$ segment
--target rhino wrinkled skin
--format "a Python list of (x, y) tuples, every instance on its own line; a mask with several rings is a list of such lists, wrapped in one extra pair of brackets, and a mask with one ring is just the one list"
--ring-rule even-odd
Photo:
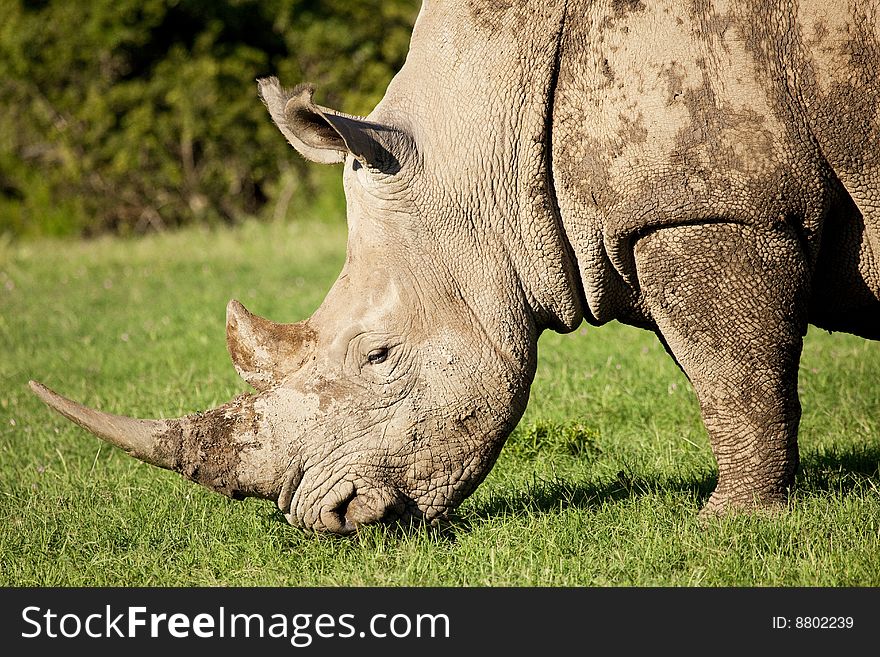
[(807, 324), (877, 340), (880, 335), (880, 22), (877, 2), (813, 0), (743, 1), (535, 0), (531, 1), (426, 0), (416, 22), (407, 61), (369, 117), (354, 117), (314, 104), (310, 85), (285, 91), (273, 77), (259, 81), (259, 93), (277, 127), (304, 157), (323, 164), (343, 163), (350, 239), (343, 271), (314, 316), (295, 324), (277, 324), (252, 315), (234, 300), (227, 309), (227, 344), (237, 371), (257, 390), (216, 409), (174, 420), (136, 420), (89, 410), (33, 382), (33, 391), (59, 412), (130, 453), (232, 497), (259, 496), (276, 501), (291, 525), (343, 534), (375, 521), (442, 519), (482, 481), (526, 407), (540, 333), (615, 320), (654, 331), (694, 385), (719, 470), (718, 485), (703, 509), (706, 514), (777, 506), (785, 501), (798, 465), (798, 361)]

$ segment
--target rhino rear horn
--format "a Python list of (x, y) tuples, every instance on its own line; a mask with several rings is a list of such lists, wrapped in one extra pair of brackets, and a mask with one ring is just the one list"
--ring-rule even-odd
[(286, 375), (300, 367), (315, 342), (315, 335), (306, 322), (286, 324), (276, 323), (251, 313), (238, 300), (232, 300), (227, 304), (226, 323), (226, 336), (227, 348), (236, 370), (243, 379), (257, 390), (263, 391), (283, 380)]

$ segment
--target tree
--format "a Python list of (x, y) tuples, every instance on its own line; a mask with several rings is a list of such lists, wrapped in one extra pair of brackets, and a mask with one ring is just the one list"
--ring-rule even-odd
[(321, 0), (92, 0), (88, 2), (0, 0), (0, 231), (16, 234), (59, 233), (135, 232), (172, 227), (191, 222), (233, 222), (246, 215), (283, 210), (294, 189), (303, 193), (314, 191), (313, 171), (286, 146), (257, 99), (255, 78), (276, 73), (288, 85), (307, 80), (317, 84), (319, 102), (353, 113), (368, 113), (403, 62), (418, 4), (415, 0)]

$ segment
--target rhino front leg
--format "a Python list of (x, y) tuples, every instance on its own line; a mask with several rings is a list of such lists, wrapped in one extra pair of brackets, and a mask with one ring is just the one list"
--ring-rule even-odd
[(806, 323), (808, 273), (796, 232), (784, 224), (762, 230), (737, 224), (715, 223), (661, 229), (638, 240), (635, 249), (638, 276), (645, 304), (659, 334), (695, 388), (719, 471), (717, 486), (703, 510), (703, 515), (719, 514), (733, 510), (775, 506), (786, 501), (798, 464), (797, 432), (800, 414), (797, 386), (799, 360)]

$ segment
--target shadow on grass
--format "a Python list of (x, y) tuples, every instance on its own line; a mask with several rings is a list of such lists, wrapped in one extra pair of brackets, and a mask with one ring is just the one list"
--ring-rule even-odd
[[(499, 515), (513, 515), (556, 512), (568, 508), (594, 509), (606, 503), (655, 494), (670, 494), (692, 498), (700, 508), (707, 501), (717, 483), (716, 473), (690, 478), (632, 476), (622, 472), (613, 481), (601, 483), (536, 478), (527, 484), (525, 490), (494, 494), (488, 500), (469, 509), (467, 515), (470, 520), (460, 519), (457, 524), (461, 527), (469, 526), (475, 520), (488, 520)], [(880, 443), (840, 449), (802, 452), (795, 487), (797, 494), (850, 493), (880, 484)]]
[(880, 483), (880, 441), (874, 443), (848, 447), (805, 451), (801, 451), (801, 465), (798, 475), (797, 484), (799, 489), (808, 492), (827, 492), (834, 491), (844, 493), (851, 492), (873, 482)]
[[(717, 482), (715, 473), (691, 478), (671, 477), (640, 477), (621, 472), (613, 480), (599, 483), (567, 480), (563, 478), (545, 479), (535, 477), (522, 488), (513, 491), (493, 493), (486, 501), (470, 505), (462, 515), (455, 515), (447, 522), (430, 526), (420, 523), (401, 525), (395, 524), (368, 528), (386, 539), (396, 540), (421, 534), (434, 541), (455, 543), (457, 534), (471, 531), (474, 525), (501, 517), (553, 513), (569, 508), (596, 509), (604, 504), (649, 495), (659, 494), (690, 498), (700, 508), (707, 501)], [(880, 482), (880, 443), (841, 449), (802, 452), (796, 486), (797, 494), (852, 493), (869, 487), (875, 489)], [(364, 538), (357, 535), (344, 537), (322, 536), (318, 538), (350, 544)], [(287, 525), (286, 519), (278, 510), (271, 514), (271, 520)]]
[(472, 519), (487, 520), (500, 515), (514, 515), (557, 512), (569, 508), (594, 509), (608, 503), (651, 494), (662, 493), (682, 494), (702, 502), (709, 497), (717, 481), (715, 474), (693, 479), (649, 477), (633, 477), (621, 472), (613, 481), (601, 483), (570, 481), (562, 478), (550, 479), (534, 479), (528, 483), (525, 490), (519, 490), (511, 494), (495, 494), (485, 502), (471, 508), (467, 515)]
[(446, 543), (455, 543), (455, 531), (461, 528), (461, 523), (457, 520), (439, 520), (429, 523), (419, 518), (414, 518), (404, 522), (376, 523), (363, 526), (352, 534), (340, 535), (322, 532), (303, 531), (298, 529), (292, 533), (285, 532), (291, 527), (284, 516), (279, 510), (275, 509), (264, 515), (274, 532), (280, 531), (284, 536), (285, 549), (296, 549), (304, 545), (312, 545), (316, 542), (324, 542), (329, 545), (342, 546), (346, 549), (359, 545), (377, 545), (385, 542), (398, 543), (404, 540), (422, 537), (435, 542)]

